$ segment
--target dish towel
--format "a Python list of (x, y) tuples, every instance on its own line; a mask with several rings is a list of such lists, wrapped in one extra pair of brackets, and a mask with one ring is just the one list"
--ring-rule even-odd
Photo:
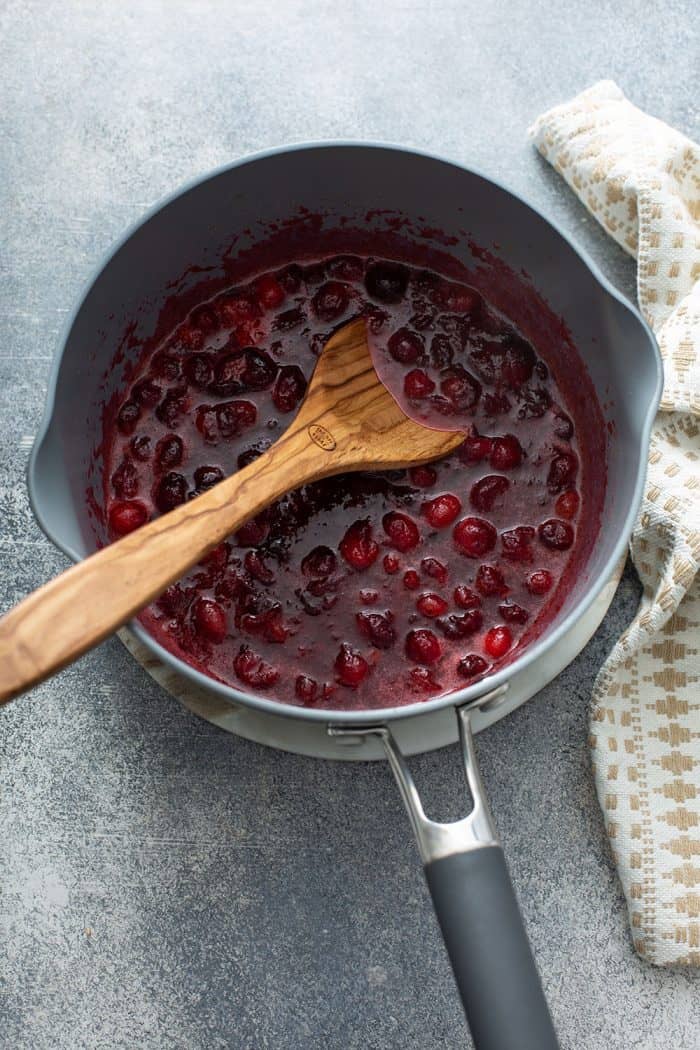
[(637, 290), (640, 309), (656, 335), (664, 362), (665, 382), (661, 405), (654, 425), (643, 504), (631, 538), (631, 554), (644, 588), (637, 614), (612, 651), (595, 684), (590, 721), (590, 741), (597, 790), (615, 860), (626, 896), (635, 949), (647, 960), (658, 965), (700, 965), (700, 579), (697, 574), (700, 557), (700, 146), (632, 105), (613, 81), (603, 81), (541, 116), (529, 131), (534, 143), (610, 235), (637, 260)]

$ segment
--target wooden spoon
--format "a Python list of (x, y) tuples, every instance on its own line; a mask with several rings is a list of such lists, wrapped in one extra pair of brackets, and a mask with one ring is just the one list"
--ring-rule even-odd
[(341, 472), (399, 468), (439, 458), (456, 448), (463, 439), (463, 434), (429, 429), (409, 419), (377, 377), (367, 345), (365, 323), (361, 320), (346, 325), (331, 337), (320, 356), (299, 413), (284, 434), (259, 458), (210, 490), (85, 559), (30, 595), (0, 620), (0, 702), (7, 701), (66, 666), (124, 624), (220, 542), (280, 496), (306, 483)]

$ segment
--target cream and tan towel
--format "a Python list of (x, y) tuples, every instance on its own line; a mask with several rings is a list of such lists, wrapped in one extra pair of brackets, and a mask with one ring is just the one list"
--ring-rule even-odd
[(700, 148), (686, 137), (634, 107), (612, 81), (604, 81), (541, 116), (529, 131), (536, 145), (610, 235), (638, 261), (638, 305), (657, 336), (664, 362), (665, 386), (652, 437), (644, 502), (631, 539), (631, 554), (645, 590), (637, 616), (616, 645), (596, 681), (591, 713), (591, 747), (598, 794), (628, 906), (635, 949), (652, 963), (700, 965), (700, 581), (697, 570), (700, 559)]

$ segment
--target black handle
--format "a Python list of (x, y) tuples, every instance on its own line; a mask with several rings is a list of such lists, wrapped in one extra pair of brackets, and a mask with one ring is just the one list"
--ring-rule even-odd
[(476, 1050), (558, 1050), (559, 1046), (525, 930), (502, 850), (499, 846), (487, 846), (440, 858), (425, 865), (425, 874), (463, 1003)]

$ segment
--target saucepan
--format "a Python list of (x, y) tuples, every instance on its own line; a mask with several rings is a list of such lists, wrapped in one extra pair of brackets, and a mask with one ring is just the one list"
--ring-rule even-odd
[[(105, 541), (101, 515), (101, 415), (174, 302), (186, 309), (198, 292), (252, 268), (260, 244), (277, 245), (281, 263), (332, 240), (337, 251), (381, 238), (412, 243), (414, 252), (443, 252), (473, 271), (493, 267), (493, 286), (519, 282), (527, 308), (549, 312), (551, 333), (578, 350), (605, 417), (600, 443), (599, 530), (551, 622), (512, 662), (471, 686), (430, 700), (375, 711), (327, 711), (285, 705), (212, 680), (159, 646), (136, 620), (130, 627), (144, 647), (192, 686), (231, 710), (233, 728), (265, 743), (308, 754), (345, 759), (388, 758), (406, 805), (475, 1043), (482, 1050), (541, 1050), (558, 1045), (476, 765), (473, 733), (521, 704), (575, 656), (602, 618), (611, 597), (615, 569), (624, 553), (641, 498), (650, 430), (661, 392), (661, 365), (653, 335), (635, 310), (615, 291), (595, 267), (550, 221), (503, 186), (468, 168), (414, 150), (377, 144), (322, 143), (276, 149), (240, 160), (194, 182), (152, 210), (118, 244), (94, 276), (66, 326), (51, 377), (45, 417), (30, 460), (29, 485), (34, 512), (48, 537), (75, 561), (92, 553)], [(443, 825), (425, 817), (405, 756), (459, 739), (473, 806), (468, 817)]]

